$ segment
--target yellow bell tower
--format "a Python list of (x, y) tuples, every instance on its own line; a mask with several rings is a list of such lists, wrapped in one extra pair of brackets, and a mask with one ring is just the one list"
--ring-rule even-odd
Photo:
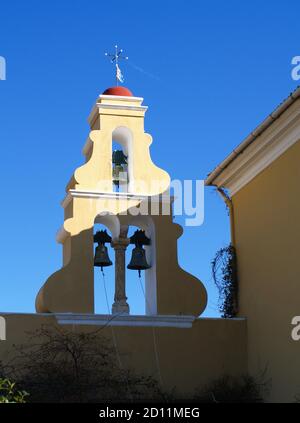
[[(64, 210), (64, 224), (58, 233), (57, 240), (63, 247), (63, 267), (49, 277), (38, 293), (36, 300), (36, 311), (46, 313), (94, 313), (94, 223), (104, 224), (111, 238), (111, 244), (115, 251), (115, 301), (111, 312), (129, 314), (129, 306), (126, 301), (126, 276), (125, 251), (130, 241), (127, 237), (128, 229), (132, 224), (141, 229), (151, 244), (145, 246), (147, 261), (150, 267), (145, 270), (146, 315), (192, 315), (197, 316), (205, 310), (207, 299), (206, 290), (200, 281), (179, 267), (177, 260), (177, 240), (182, 233), (182, 228), (172, 221), (172, 200), (169, 195), (170, 177), (165, 171), (155, 166), (150, 157), (150, 146), (153, 138), (144, 131), (144, 119), (147, 107), (142, 105), (144, 99), (134, 96), (127, 88), (118, 86), (106, 90), (97, 100), (88, 119), (91, 130), (83, 150), (85, 164), (76, 169), (66, 188), (66, 196), (62, 203)], [(123, 177), (114, 164), (112, 147), (114, 139), (121, 145), (123, 156), (127, 159)], [(118, 177), (120, 186), (119, 191), (114, 188)]]

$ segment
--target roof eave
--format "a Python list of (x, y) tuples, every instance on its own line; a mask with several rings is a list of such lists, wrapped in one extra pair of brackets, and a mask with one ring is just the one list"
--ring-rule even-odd
[(295, 91), (290, 94), (288, 98), (281, 103), (255, 130), (251, 132), (243, 142), (238, 145), (236, 149), (235, 149), (208, 175), (205, 181), (205, 185), (210, 186), (217, 185), (216, 180), (224, 170), (226, 168), (234, 161), (236, 157), (244, 151), (250, 144), (254, 142), (256, 138), (260, 135), (277, 119), (300, 97), (300, 85)]

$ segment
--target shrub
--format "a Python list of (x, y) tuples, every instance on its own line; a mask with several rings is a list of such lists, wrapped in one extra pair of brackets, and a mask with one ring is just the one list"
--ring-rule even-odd
[(151, 376), (137, 375), (133, 372), (120, 366), (120, 358), (108, 340), (101, 335), (101, 328), (91, 332), (75, 332), (66, 330), (56, 326), (46, 325), (31, 334), (27, 344), (16, 347), (16, 355), (12, 361), (3, 367), (2, 373), (16, 380), (26, 391), (30, 392), (30, 402), (113, 402), (126, 401), (165, 400), (166, 397), (155, 378)]
[(11, 382), (9, 379), (5, 378), (4, 379), (0, 378), (0, 403), (26, 403), (25, 399), (28, 394), (27, 392), (23, 391), (17, 389), (16, 386), (15, 382)]
[(205, 403), (259, 403), (263, 402), (263, 397), (267, 392), (269, 388), (269, 382), (262, 380), (258, 380), (248, 375), (244, 375), (240, 377), (236, 377), (225, 375), (220, 378), (215, 380), (210, 383), (203, 389), (198, 391), (194, 398), (196, 402)]

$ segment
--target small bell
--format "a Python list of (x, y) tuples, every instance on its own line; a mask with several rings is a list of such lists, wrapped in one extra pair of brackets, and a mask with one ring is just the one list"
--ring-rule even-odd
[(115, 150), (112, 155), (113, 173), (113, 182), (118, 188), (120, 184), (125, 184), (128, 182), (127, 167), (127, 156), (125, 156), (122, 150)]
[(132, 256), (130, 262), (127, 266), (128, 269), (134, 270), (138, 270), (140, 275), (141, 270), (145, 270), (150, 268), (151, 266), (147, 263), (146, 258), (145, 251), (142, 247), (137, 245), (132, 251)]
[(108, 254), (108, 250), (106, 246), (102, 244), (101, 244), (96, 247), (95, 252), (94, 262), (94, 266), (99, 267), (101, 267), (101, 271), (103, 267), (111, 266), (112, 264)]
[(125, 166), (123, 165), (115, 165), (113, 169), (113, 181), (115, 184), (126, 183), (127, 181), (127, 171)]

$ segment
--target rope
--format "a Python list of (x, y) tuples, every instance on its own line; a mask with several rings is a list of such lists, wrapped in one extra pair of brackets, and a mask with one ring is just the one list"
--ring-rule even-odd
[[(120, 368), (124, 373), (124, 379), (127, 386), (127, 390), (130, 397), (131, 401), (133, 401), (133, 398), (129, 387), (129, 383), (127, 378), (125, 374), (124, 367), (122, 363), (121, 358), (117, 344), (117, 342), (114, 330), (112, 325), (110, 325), (112, 336), (114, 346), (117, 358), (118, 363)], [(103, 269), (101, 269), (105, 294), (106, 302), (108, 313), (109, 316), (110, 314), (110, 309), (109, 305), (108, 296), (106, 285), (105, 275)], [(123, 314), (125, 312), (121, 312), (114, 315), (114, 318), (119, 316)], [(110, 321), (113, 320), (112, 318)]]
[[(152, 332), (154, 348), (155, 357), (156, 365), (160, 383), (163, 389), (164, 383), (162, 376), (159, 358), (157, 340), (156, 336), (155, 327), (152, 327)], [(115, 333), (112, 325), (110, 325), (111, 329), (113, 342), (116, 354), (120, 369), (124, 370), (117, 344)], [(106, 301), (108, 313), (110, 315), (110, 311), (107, 291), (106, 284), (105, 276), (103, 270), (101, 271), (102, 275)], [(142, 292), (146, 303), (149, 309), (149, 303), (146, 297), (144, 289), (142, 282), (140, 272), (139, 274), (139, 281)], [(124, 377), (127, 387), (128, 392), (132, 401), (133, 400), (128, 381), (124, 372)], [(123, 311), (114, 316), (119, 316), (123, 314)]]
[[(162, 387), (163, 389), (164, 384), (161, 372), (160, 364), (159, 359), (158, 349), (157, 340), (156, 336), (155, 327), (152, 327), (153, 340), (154, 346), (155, 357), (156, 361), (157, 371), (159, 376), (159, 380)], [(145, 301), (149, 309), (150, 309), (149, 303), (146, 297), (144, 288), (142, 282), (140, 272), (139, 273), (139, 281), (142, 292), (144, 296)]]

